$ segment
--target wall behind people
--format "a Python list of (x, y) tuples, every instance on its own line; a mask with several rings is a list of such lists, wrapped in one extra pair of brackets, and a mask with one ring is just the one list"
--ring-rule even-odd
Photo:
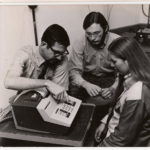
[(47, 26), (48, 25), (52, 23), (57, 23), (63, 26), (67, 31), (69, 35), (71, 42), (72, 43), (77, 37), (81, 36), (83, 32), (82, 23), (87, 13), (88, 13), (91, 11), (96, 10), (101, 12), (106, 15), (106, 5), (99, 5), (101, 6), (93, 5), (70, 5), (66, 6), (60, 5), (49, 6), (43, 5), (45, 6), (38, 6), (37, 11), (37, 27), (38, 31), (39, 41), (40, 43), (40, 37), (41, 37), (43, 32)]
[[(112, 4), (114, 5), (109, 5), (108, 8), (110, 13), (109, 16), (109, 24), (111, 29), (112, 29), (125, 26), (133, 25), (139, 23), (147, 23), (147, 17), (145, 17), (142, 11), (142, 4), (120, 4), (116, 5)], [(148, 5), (144, 4), (146, 5), (143, 5), (144, 10), (147, 15), (148, 15)]]
[[(104, 15), (109, 22), (110, 28), (114, 28), (139, 23), (140, 18), (138, 17), (143, 17), (141, 9), (138, 5), (106, 5), (101, 5), (42, 5), (38, 6), (35, 10), (36, 14), (36, 19), (37, 29), (38, 41), (40, 44), (40, 39), (44, 30), (46, 29), (48, 25), (55, 23), (62, 25), (67, 31), (71, 40), (71, 44), (79, 37), (83, 34), (82, 24), (85, 17), (90, 11), (99, 11), (104, 14)], [(32, 13), (28, 6), (24, 5), (20, 6), (14, 6), (16, 5), (10, 6), (0, 6), (0, 22), (1, 20), (0, 29), (0, 69), (0, 107), (3, 107), (8, 104), (8, 100), (11, 95), (15, 94), (15, 91), (5, 89), (3, 84), (4, 78), (9, 67), (17, 50), (24, 45), (35, 44), (34, 33), (33, 22), (32, 17)]]
[(142, 10), (140, 10), (140, 5), (125, 5), (121, 4), (123, 5), (112, 5), (111, 10), (109, 24), (110, 22), (110, 27), (112, 28), (116, 28), (120, 27), (125, 26), (136, 24), (138, 23), (140, 19), (140, 15), (139, 15)]
[(0, 6), (0, 13), (1, 11), (0, 18), (1, 25), (0, 28), (0, 42), (1, 40), (0, 47), (0, 108), (5, 106), (8, 102), (9, 97), (16, 93), (14, 92), (16, 91), (9, 90), (5, 90), (3, 82), (4, 82), (4, 78), (8, 69), (10, 66), (10, 64), (12, 61), (15, 53), (22, 45), (27, 44), (33, 44), (34, 42), (33, 30), (32, 23), (32, 16), (31, 16), (28, 8), (24, 6)]

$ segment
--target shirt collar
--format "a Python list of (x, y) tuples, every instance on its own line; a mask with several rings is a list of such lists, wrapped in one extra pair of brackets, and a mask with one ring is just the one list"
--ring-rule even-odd
[(136, 82), (137, 82), (132, 76), (130, 73), (124, 76), (125, 81), (124, 82), (124, 89), (127, 90)]
[(45, 61), (45, 60), (41, 55), (39, 52), (39, 47), (37, 47), (36, 53), (37, 57), (36, 58), (36, 62), (39, 68)]

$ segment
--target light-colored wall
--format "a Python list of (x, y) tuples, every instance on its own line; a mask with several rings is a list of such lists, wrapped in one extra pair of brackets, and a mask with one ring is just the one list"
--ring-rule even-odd
[[(142, 12), (142, 6), (140, 4), (140, 10), (141, 14), (140, 12), (139, 17), (140, 21), (138, 22), (143, 23), (148, 23), (148, 16), (147, 18), (149, 11), (149, 5), (148, 4), (144, 4), (143, 7), (144, 11), (147, 16), (145, 16)], [(150, 19), (150, 18), (149, 17), (149, 19)]]
[(126, 26), (138, 23), (140, 19), (139, 16), (141, 10), (140, 5), (134, 5), (136, 4), (132, 5), (131, 4), (129, 5), (130, 4), (125, 5), (121, 4), (122, 5), (112, 5), (110, 19), (110, 26), (111, 28), (115, 28), (119, 27)]
[[(69, 35), (71, 42), (71, 43), (84, 32), (82, 28), (82, 24), (85, 17), (90, 11), (94, 11), (94, 10), (102, 12), (105, 16), (106, 12), (106, 5), (99, 5), (101, 6), (94, 5), (88, 6), (90, 5), (71, 5), (65, 6), (59, 5), (55, 5), (53, 6), (39, 6), (37, 9), (37, 20), (38, 36), (41, 37), (43, 33), (43, 32), (47, 27), (50, 24), (57, 23), (63, 26), (67, 31)], [(39, 37), (39, 41), (40, 43), (40, 39)]]
[[(40, 44), (40, 39), (44, 30), (51, 24), (56, 23), (62, 25), (67, 31), (69, 35), (71, 43), (75, 42), (73, 41), (84, 33), (82, 28), (83, 18), (91, 11), (99, 11), (104, 14), (104, 15), (108, 20), (111, 28), (115, 28), (135, 24), (141, 22), (146, 22), (146, 17), (143, 17), (141, 10), (141, 5), (106, 5), (99, 5), (42, 5), (37, 7), (36, 12), (37, 28), (38, 40)], [(21, 6), (0, 6), (0, 18), (1, 22), (0, 27), (0, 70), (0, 108), (8, 104), (8, 98), (16, 92), (4, 88), (3, 81), (9, 67), (17, 50), (24, 45), (30, 44), (34, 44), (34, 36), (32, 20), (32, 14), (30, 9), (25, 5)]]
[(1, 19), (0, 17), (1, 22), (0, 35), (1, 42), (0, 49), (0, 92), (0, 107), (1, 107), (5, 106), (8, 102), (8, 98), (15, 93), (14, 91), (5, 89), (3, 84), (4, 78), (12, 60), (15, 53), (22, 45), (27, 44), (33, 44), (34, 38), (33, 33), (33, 29), (31, 25), (32, 21), (32, 18), (29, 11), (27, 7), (21, 6), (0, 6), (1, 14)]
[[(140, 4), (120, 4), (118, 5), (110, 5), (109, 7), (111, 8), (111, 12), (109, 22), (111, 28), (116, 28), (126, 26), (133, 25), (139, 23), (147, 23), (147, 17), (144, 16), (142, 12), (142, 5)], [(147, 15), (148, 13), (148, 6), (146, 3), (144, 6), (144, 10)]]

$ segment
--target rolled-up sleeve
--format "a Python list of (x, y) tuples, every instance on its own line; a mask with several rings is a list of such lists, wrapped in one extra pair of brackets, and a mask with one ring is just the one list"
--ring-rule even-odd
[(83, 57), (84, 53), (83, 54), (84, 47), (84, 43), (83, 45), (82, 41), (77, 41), (73, 44), (71, 53), (69, 61), (69, 65), (70, 75), (71, 81), (74, 85), (81, 86), (81, 85), (84, 80), (82, 77), (83, 69), (83, 59), (84, 55)]

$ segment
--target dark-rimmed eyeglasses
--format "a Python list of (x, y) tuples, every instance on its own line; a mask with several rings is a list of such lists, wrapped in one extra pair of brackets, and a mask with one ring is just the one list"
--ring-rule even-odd
[(69, 54), (68, 50), (66, 49), (65, 51), (61, 52), (57, 50), (56, 50), (51, 47), (52, 52), (53, 50), (54, 56), (54, 57), (65, 56)]

